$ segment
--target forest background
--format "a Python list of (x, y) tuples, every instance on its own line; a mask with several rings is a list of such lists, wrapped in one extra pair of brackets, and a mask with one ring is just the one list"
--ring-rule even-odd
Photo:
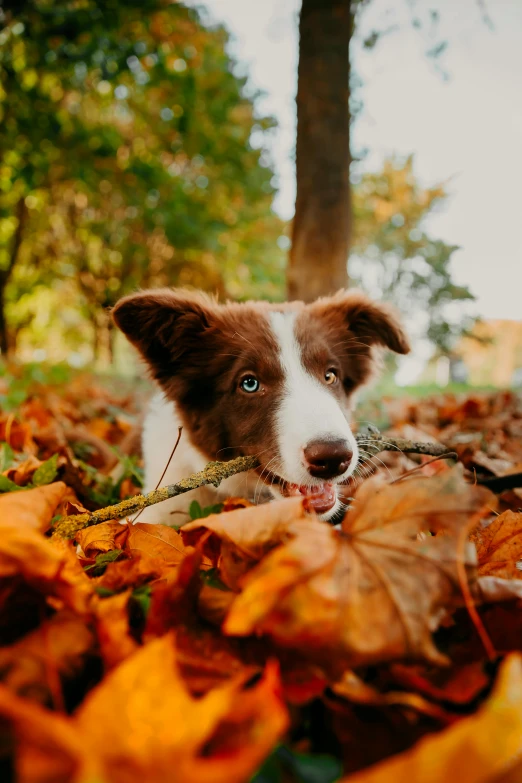
[[(119, 297), (142, 286), (181, 285), (198, 287), (238, 300), (256, 297), (282, 301), (287, 295), (287, 256), (291, 247), (292, 225), (273, 209), (279, 183), (270, 148), (278, 129), (274, 119), (260, 111), (260, 97), (240, 64), (231, 57), (227, 29), (211, 20), (205, 9), (154, 0), (140, 3), (112, 1), (108, 3), (4, 3), (0, 50), (0, 347), (3, 354), (27, 362), (45, 362), (130, 371), (130, 352), (111, 326), (109, 311)], [(474, 328), (473, 295), (468, 287), (454, 283), (451, 259), (457, 248), (426, 229), (426, 219), (448, 204), (448, 182), (419, 183), (414, 156), (392, 156), (376, 169), (364, 165), (368, 150), (352, 149), (349, 278), (372, 294), (394, 302), (405, 313), (415, 337), (429, 341), (434, 357), (454, 357), (462, 336)], [(449, 42), (436, 36), (441, 9), (425, 1), (411, 4), (411, 24), (423, 34), (428, 31), (433, 45), (423, 54), (437, 68)], [(350, 5), (351, 42), (371, 53), (392, 30), (363, 27), (371, 0)], [(353, 67), (350, 74), (350, 123), (356, 123), (364, 106), (364, 85)], [(487, 26), (491, 19), (478, 3), (477, 16)], [(308, 279), (305, 265), (299, 275), (305, 287)]]

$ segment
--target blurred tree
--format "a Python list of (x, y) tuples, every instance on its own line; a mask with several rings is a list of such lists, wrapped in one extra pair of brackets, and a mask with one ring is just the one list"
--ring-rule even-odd
[[(349, 92), (356, 80), (350, 72), (349, 50), (360, 27), (361, 14), (372, 0), (302, 0), (299, 28), (299, 57), (297, 98), (296, 203), (287, 275), (288, 298), (309, 301), (321, 295), (326, 295), (348, 284), (348, 258), (352, 235), (352, 223), (349, 173), (350, 163), (350, 124), (354, 112), (360, 108)], [(440, 14), (436, 0), (432, 0), (420, 7), (416, 0), (409, 2), (412, 26), (419, 31), (429, 26), (432, 32), (431, 41), (424, 54), (436, 64), (446, 49), (448, 42), (435, 36)], [(371, 31), (361, 44), (368, 49), (373, 48), (382, 36), (396, 28), (388, 26), (384, 29)], [(493, 26), (483, 0), (475, 0), (485, 25)]]
[[(272, 211), (273, 173), (264, 145), (274, 121), (254, 112), (255, 95), (247, 89), (246, 78), (236, 76), (233, 62), (226, 52), (227, 35), (222, 28), (206, 28), (197, 11), (166, 1), (87, 3), (34, 1), (7, 4), (4, 30), (0, 34), (0, 107), (4, 132), (0, 140), (0, 270), (0, 348), (8, 348), (3, 299), (16, 300), (33, 265), (42, 281), (73, 279), (84, 311), (90, 321), (95, 343), (107, 342), (107, 310), (122, 294), (141, 285), (174, 283), (199, 286), (225, 295), (282, 296), (284, 256), (277, 243), (284, 226)], [(8, 307), (14, 333), (25, 325), (17, 321), (16, 308)], [(16, 273), (22, 256), (25, 268)]]
[(299, 53), (297, 107), (296, 179), (297, 184), (296, 201), (287, 279), (289, 298), (309, 301), (343, 287), (348, 284), (347, 265), (351, 220), (349, 175), (350, 159), (349, 130), (349, 44), (353, 29), (353, 16), (349, 0), (302, 0), (299, 27)]
[(469, 302), (475, 299), (467, 287), (453, 283), (450, 263), (453, 252), (459, 248), (430, 237), (423, 228), (423, 222), (447, 197), (443, 185), (423, 189), (415, 179), (412, 156), (404, 160), (388, 159), (380, 172), (363, 174), (353, 191), (354, 218), (354, 232), (350, 268), (352, 281), (374, 296), (394, 303), (407, 318), (412, 334), (429, 339), (441, 354), (449, 354), (456, 338), (471, 327), (473, 321), (462, 307), (451, 307), (455, 303)]

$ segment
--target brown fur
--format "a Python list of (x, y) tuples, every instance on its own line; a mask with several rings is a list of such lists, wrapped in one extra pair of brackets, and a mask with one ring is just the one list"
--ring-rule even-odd
[[(219, 304), (207, 295), (181, 290), (159, 289), (132, 295), (120, 300), (113, 312), (114, 321), (147, 361), (152, 375), (162, 387), (168, 397), (176, 402), (194, 444), (211, 459), (230, 459), (241, 454), (259, 454), (264, 465), (277, 456), (273, 426), (275, 407), (279, 404), (284, 378), (278, 358), (278, 347), (270, 329), (268, 318), (270, 311), (297, 311), (296, 333), (306, 368), (323, 383), (325, 370), (333, 366), (342, 382), (331, 386), (331, 392), (344, 402), (354, 389), (368, 380), (374, 363), (373, 346), (385, 346), (401, 354), (409, 351), (408, 341), (395, 315), (384, 305), (373, 303), (359, 292), (342, 292), (309, 305), (298, 302), (282, 305), (257, 302)], [(239, 388), (240, 379), (250, 372), (261, 380), (261, 392), (249, 395)]]

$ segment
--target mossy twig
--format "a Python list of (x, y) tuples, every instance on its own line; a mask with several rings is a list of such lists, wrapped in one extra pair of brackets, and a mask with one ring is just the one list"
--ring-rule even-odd
[(157, 489), (144, 495), (138, 495), (111, 506), (106, 507), (93, 512), (63, 517), (54, 525), (54, 534), (62, 538), (73, 538), (79, 530), (96, 524), (129, 516), (147, 507), (192, 490), (207, 485), (219, 486), (222, 481), (233, 475), (252, 469), (258, 465), (257, 457), (243, 456), (227, 462), (209, 462), (203, 470), (168, 486)]
[[(257, 467), (259, 463), (255, 456), (242, 456), (226, 462), (209, 462), (203, 470), (176, 483), (155, 490), (144, 495), (138, 495), (114, 505), (97, 510), (93, 512), (63, 517), (54, 525), (54, 535), (63, 538), (74, 538), (77, 532), (83, 528), (111, 520), (120, 519), (136, 513), (147, 507), (192, 490), (207, 485), (212, 485), (217, 488), (222, 481), (234, 475)], [(418, 443), (399, 438), (383, 437), (373, 426), (367, 434), (358, 435), (356, 439), (368, 451), (373, 455), (383, 451), (397, 451), (434, 456), (455, 457), (445, 446), (435, 443)]]

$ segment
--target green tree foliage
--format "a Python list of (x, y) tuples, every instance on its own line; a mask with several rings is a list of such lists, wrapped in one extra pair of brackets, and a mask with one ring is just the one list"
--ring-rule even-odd
[(442, 354), (450, 352), (456, 338), (471, 325), (472, 321), (465, 313), (468, 308), (454, 305), (474, 299), (467, 287), (455, 285), (452, 278), (451, 261), (452, 255), (458, 248), (431, 237), (423, 227), (424, 221), (447, 196), (442, 184), (428, 189), (421, 187), (414, 177), (412, 156), (405, 160), (393, 159), (385, 161), (383, 168), (376, 173), (364, 173), (354, 188), (354, 243), (349, 267), (352, 280), (377, 297), (395, 303), (405, 315), (418, 335), (427, 337)]
[(273, 172), (263, 146), (274, 121), (255, 113), (255, 99), (226, 52), (227, 35), (223, 29), (206, 26), (196, 10), (164, 1), (84, 3), (37, 0), (7, 5), (0, 41), (0, 157), (0, 334), (6, 351), (8, 330), (2, 320), (5, 297), (11, 335), (32, 329), (53, 304), (66, 316), (68, 303), (75, 302), (76, 316), (62, 319), (61, 336), (78, 334), (78, 313), (86, 322), (96, 346), (108, 329), (107, 310), (121, 295), (140, 286), (167, 284), (192, 285), (239, 298), (254, 294), (276, 298), (282, 294), (284, 258), (276, 242), (284, 227), (272, 210)]

